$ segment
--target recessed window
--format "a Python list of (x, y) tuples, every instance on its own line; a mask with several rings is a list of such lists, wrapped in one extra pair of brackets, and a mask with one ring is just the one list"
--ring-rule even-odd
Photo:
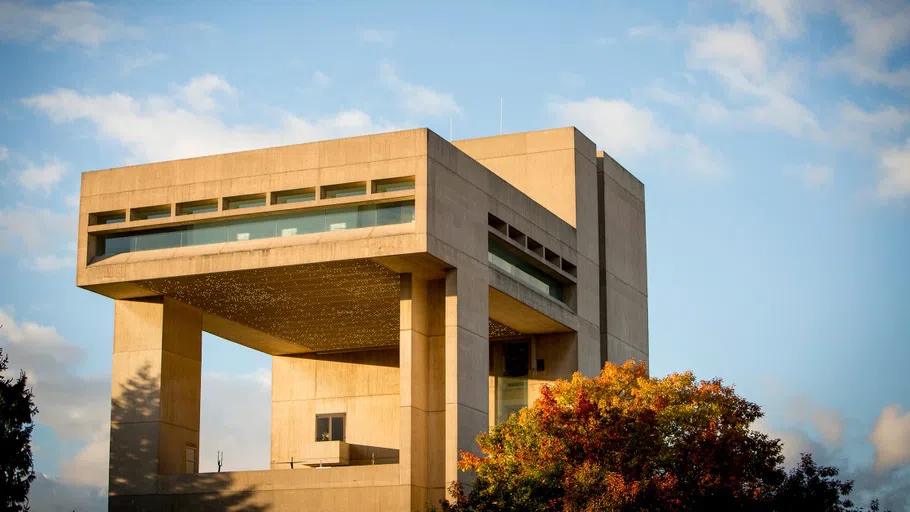
[(273, 194), (273, 204), (285, 204), (303, 202), (312, 201), (316, 199), (315, 188), (309, 188), (307, 189), (289, 190), (287, 191), (277, 192)]
[(171, 217), (171, 209), (170, 205), (162, 205), (158, 206), (135, 209), (131, 210), (131, 219), (135, 221), (138, 220), (145, 220)]
[(185, 447), (185, 473), (197, 473), (197, 454), (198, 450), (196, 446), (192, 444), (187, 443)]
[(378, 204), (356, 205), (341, 205), (325, 209), (304, 209), (278, 212), (251, 218), (233, 218), (208, 222), (189, 223), (178, 226), (171, 226), (155, 229), (144, 229), (95, 237), (97, 251), (95, 256), (109, 256), (126, 252), (191, 246), (277, 237), (286, 237), (313, 233), (388, 225), (414, 223), (415, 209), (414, 199)]
[(490, 234), (488, 250), (488, 261), (496, 267), (528, 286), (559, 301), (563, 301), (563, 284), (553, 276), (542, 270), (531, 261), (531, 257), (523, 254)]
[(210, 200), (196, 201), (177, 204), (177, 215), (189, 215), (214, 212), (218, 212), (218, 205), (217, 200), (213, 199)]
[(543, 257), (543, 253), (544, 249), (542, 245), (538, 242), (530, 237), (527, 237), (527, 248), (532, 252), (539, 256)]
[(327, 441), (344, 441), (345, 423), (345, 413), (338, 413), (336, 414), (325, 414), (316, 416), (316, 442)]
[(558, 267), (560, 266), (560, 256), (556, 253), (545, 247), (544, 255), (545, 253), (545, 259), (552, 264)]
[(364, 195), (366, 194), (366, 182), (360, 182), (358, 183), (352, 183), (333, 185), (321, 187), (322, 198), (328, 199)]
[(488, 225), (503, 234), (507, 234), (507, 223), (492, 214), (488, 214)]
[(569, 274), (573, 276), (577, 276), (577, 266), (572, 263), (562, 258), (562, 270)]
[(90, 225), (100, 225), (113, 224), (125, 222), (126, 218), (125, 211), (118, 211), (116, 212), (108, 212), (93, 214), (90, 217)]
[(224, 203), (224, 209), (229, 210), (249, 208), (260, 207), (266, 205), (266, 198), (265, 194), (259, 194), (259, 195), (225, 198)]
[(415, 181), (414, 177), (407, 177), (403, 178), (396, 178), (373, 181), (373, 191), (376, 193), (380, 193), (415, 189)]
[(525, 247), (526, 235), (520, 231), (512, 226), (508, 226), (508, 236), (520, 245)]

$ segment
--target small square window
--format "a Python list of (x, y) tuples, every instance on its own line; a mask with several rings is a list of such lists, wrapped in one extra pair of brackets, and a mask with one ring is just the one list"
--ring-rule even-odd
[(328, 199), (364, 195), (366, 194), (366, 182), (360, 182), (358, 183), (352, 183), (333, 185), (322, 187), (321, 189), (322, 199)]
[(306, 189), (302, 189), (277, 192), (273, 194), (273, 204), (283, 204), (303, 202), (311, 201), (315, 200), (315, 188), (310, 188)]
[(177, 215), (189, 215), (214, 212), (218, 212), (218, 205), (217, 200), (213, 199), (210, 200), (196, 201), (178, 204), (177, 207)]
[(327, 441), (344, 441), (345, 425), (345, 413), (340, 413), (336, 414), (316, 415), (316, 442)]
[(117, 212), (108, 212), (92, 214), (90, 217), (90, 225), (102, 225), (126, 222), (126, 211), (119, 211)]
[(224, 209), (228, 210), (259, 207), (266, 205), (266, 198), (264, 194), (258, 195), (226, 198), (224, 201)]
[(186, 473), (197, 473), (197, 446), (187, 443), (185, 450), (185, 469)]
[(162, 205), (159, 206), (135, 209), (131, 210), (131, 216), (132, 220), (145, 220), (171, 217), (171, 209), (170, 205)]
[(404, 178), (396, 178), (373, 181), (373, 191), (376, 193), (391, 192), (396, 191), (411, 190), (415, 190), (415, 181), (414, 177), (408, 177)]

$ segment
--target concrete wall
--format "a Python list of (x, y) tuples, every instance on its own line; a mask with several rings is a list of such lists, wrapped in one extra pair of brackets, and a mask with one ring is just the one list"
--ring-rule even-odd
[(159, 474), (177, 474), (186, 472), (186, 449), (188, 445), (196, 447), (196, 459), (198, 465), (200, 395), (201, 389), (201, 337), (202, 315), (198, 310), (167, 298), (116, 301), (113, 350), (109, 493), (113, 496), (148, 494), (154, 492)]
[(271, 445), (270, 468), (275, 469), (288, 469), (291, 456), (298, 462), (302, 460), (305, 445), (315, 442), (315, 418), (317, 414), (346, 413), (345, 440), (350, 446), (351, 464), (377, 464), (398, 463), (399, 456), (399, 354), (397, 349), (318, 355), (274, 356), (272, 360), (272, 388)]
[(604, 271), (601, 275), (600, 288), (601, 301), (606, 306), (601, 308), (601, 351), (609, 361), (618, 364), (630, 359), (649, 361), (645, 209), (644, 204), (644, 188), (641, 182), (604, 152), (598, 152), (598, 172), (601, 225), (601, 265)]

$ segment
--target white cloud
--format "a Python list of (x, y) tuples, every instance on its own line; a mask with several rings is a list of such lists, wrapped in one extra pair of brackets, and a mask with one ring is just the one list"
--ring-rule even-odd
[(903, 2), (852, 0), (842, 0), (834, 4), (836, 12), (847, 27), (852, 37), (851, 43), (827, 62), (825, 67), (848, 74), (855, 82), (879, 84), (894, 87), (910, 87), (910, 67), (891, 68), (888, 61), (890, 56), (905, 46), (910, 40), (910, 4)]
[(803, 30), (803, 19), (805, 4), (810, 2), (803, 0), (740, 0), (748, 9), (761, 15), (767, 20), (774, 34), (783, 37), (792, 38), (801, 34)]
[(905, 464), (910, 463), (910, 411), (903, 411), (901, 406), (896, 404), (884, 408), (881, 412), (869, 437), (876, 449), (876, 470), (882, 471)]
[(413, 114), (432, 116), (443, 116), (462, 113), (462, 108), (456, 103), (452, 94), (438, 92), (422, 85), (409, 83), (398, 77), (392, 64), (384, 61), (380, 66), (380, 81), (384, 84), (398, 96), (400, 104)]
[(819, 139), (824, 135), (813, 112), (795, 98), (790, 91), (800, 71), (792, 65), (772, 64), (771, 53), (766, 43), (755, 35), (750, 26), (742, 22), (730, 25), (701, 27), (690, 29), (691, 41), (686, 58), (690, 68), (705, 70), (714, 74), (726, 84), (732, 95), (741, 105), (736, 107), (727, 107), (729, 118), (762, 124), (796, 137)]
[(393, 30), (373, 29), (364, 29), (359, 32), (360, 41), (367, 43), (372, 43), (386, 45), (391, 45), (397, 37), (397, 33)]
[(665, 156), (667, 165), (687, 169), (692, 173), (703, 176), (717, 176), (724, 173), (722, 158), (718, 153), (704, 144), (693, 133), (678, 133), (663, 125), (650, 110), (638, 107), (623, 100), (608, 100), (595, 97), (579, 101), (554, 101), (549, 104), (549, 110), (561, 124), (568, 124), (576, 126), (595, 141), (604, 151), (620, 160), (636, 161), (657, 154)]
[(313, 73), (312, 81), (315, 86), (322, 87), (329, 85), (331, 81), (330, 77), (326, 74), (318, 70)]
[(55, 159), (51, 159), (40, 166), (37, 166), (31, 162), (27, 163), (26, 168), (17, 173), (17, 182), (24, 188), (29, 191), (41, 190), (48, 194), (60, 181), (67, 172), (68, 168), (65, 164)]
[(787, 415), (792, 421), (809, 424), (827, 445), (840, 445), (843, 440), (843, 435), (846, 423), (843, 413), (839, 410), (825, 407), (806, 397), (797, 397), (789, 401)]
[(70, 485), (60, 479), (51, 478), (44, 474), (38, 473), (35, 480), (31, 485), (29, 493), (29, 504), (32, 511), (67, 512), (74, 510), (81, 512), (106, 512), (108, 508), (107, 486), (102, 487)]
[(105, 43), (120, 40), (142, 37), (142, 29), (128, 25), (105, 14), (102, 9), (92, 3), (83, 1), (57, 3), (52, 5), (39, 5), (29, 2), (16, 2), (6, 1), (0, 3), (0, 40), (32, 41), (41, 39), (63, 44), (74, 44), (95, 48)]
[(119, 92), (103, 95), (84, 95), (71, 89), (62, 89), (24, 99), (24, 104), (36, 109), (58, 123), (85, 121), (94, 127), (96, 138), (116, 142), (128, 150), (132, 161), (156, 161), (191, 157), (379, 132), (394, 129), (389, 123), (377, 123), (361, 110), (346, 110), (333, 115), (313, 120), (306, 119), (287, 112), (279, 112), (279, 127), (270, 129), (259, 127), (227, 124), (217, 116), (217, 99), (208, 93), (215, 91), (235, 90), (224, 79), (199, 77), (171, 96), (155, 95), (139, 99)]
[(62, 213), (18, 203), (15, 207), (0, 209), (0, 239), (5, 240), (0, 246), (0, 252), (19, 256), (26, 267), (38, 270), (54, 270), (63, 266), (74, 266), (75, 242), (77, 231), (76, 215), (74, 212)]
[(842, 102), (839, 108), (840, 125), (848, 125), (850, 133), (854, 136), (858, 133), (867, 133), (876, 135), (897, 133), (910, 123), (910, 111), (900, 110), (892, 105), (884, 105), (875, 110), (867, 111), (850, 102)]
[[(26, 373), (29, 383), (33, 388), (36, 406), (39, 410), (35, 421), (51, 428), (57, 436), (67, 441), (82, 442), (92, 439), (99, 434), (104, 437), (103, 429), (109, 417), (110, 405), (110, 377), (106, 375), (82, 375), (74, 373), (86, 356), (81, 348), (63, 338), (53, 326), (41, 325), (26, 321), (19, 322), (6, 310), (0, 308), (0, 322), (4, 327), (0, 331), (0, 342), (9, 358), (11, 373), (23, 369)], [(107, 461), (106, 451), (95, 449), (87, 452), (83, 449), (71, 459), (60, 460), (64, 473), (76, 479), (72, 482), (81, 485), (106, 485)], [(79, 468), (76, 472), (69, 473), (66, 468)]]
[(891, 199), (910, 195), (910, 137), (903, 145), (884, 149), (879, 154), (879, 179), (877, 187), (877, 194), (880, 199)]
[(213, 97), (213, 93), (220, 92), (233, 96), (236, 92), (234, 88), (226, 81), (217, 75), (207, 74), (192, 79), (185, 85), (180, 88), (180, 96), (189, 107), (197, 111), (207, 111), (216, 108), (216, 102)]
[(8, 148), (4, 146), (0, 146), (0, 162), (4, 162), (8, 160), (9, 156)]

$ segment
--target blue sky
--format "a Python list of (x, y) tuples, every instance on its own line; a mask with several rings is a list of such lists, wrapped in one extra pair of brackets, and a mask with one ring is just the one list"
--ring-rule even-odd
[[(646, 183), (652, 374), (692, 369), (701, 378), (722, 377), (768, 412), (760, 427), (784, 439), (788, 455), (808, 449), (857, 478), (860, 493), (873, 492), (895, 510), (910, 506), (910, 313), (910, 3), (890, 1), (740, 0), (651, 3), (646, 9), (609, 3), (463, 2), (441, 6), (426, 2), (293, 4), (281, 2), (242, 4), (157, 2), (109, 4), (0, 1), (0, 274), (0, 347), (32, 375), (40, 409), (35, 468), (45, 474), (35, 489), (94, 507), (106, 479), (112, 303), (74, 286), (75, 220), (80, 172), (114, 166), (422, 126), (456, 139), (498, 134), (501, 98), (505, 133), (574, 124)], [(215, 449), (229, 447), (225, 469), (259, 468), (268, 463), (268, 357), (214, 338), (205, 338), (201, 467), (212, 467)]]

